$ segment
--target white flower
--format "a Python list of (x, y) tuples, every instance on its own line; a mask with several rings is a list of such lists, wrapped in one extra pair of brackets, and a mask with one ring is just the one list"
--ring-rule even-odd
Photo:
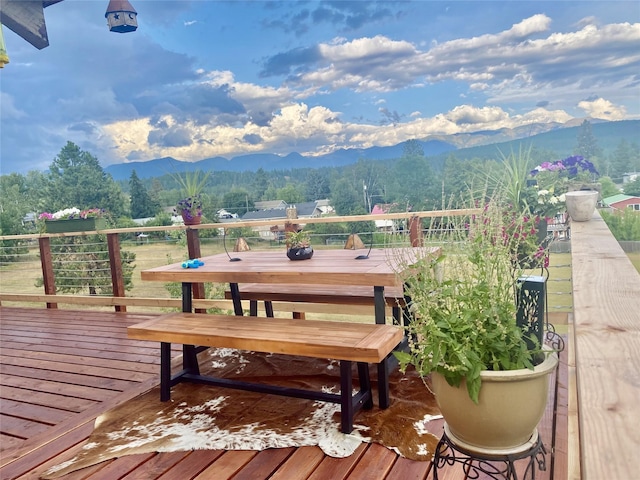
[(547, 190), (539, 190), (538, 192), (538, 196), (545, 196), (549, 194), (550, 192)]
[(59, 219), (64, 218), (70, 215), (75, 215), (80, 213), (79, 209), (75, 207), (71, 208), (70, 208), (58, 211), (53, 214), (53, 218), (55, 219)]

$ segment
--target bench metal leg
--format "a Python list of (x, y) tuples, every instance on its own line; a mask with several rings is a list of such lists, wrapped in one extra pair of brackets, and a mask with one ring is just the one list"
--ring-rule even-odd
[(271, 301), (264, 301), (265, 310), (266, 314), (267, 317), (272, 318), (274, 317), (274, 314), (273, 305)]
[[(184, 370), (194, 374), (199, 374), (199, 366), (197, 358), (197, 354), (198, 350), (194, 345), (183, 345), (183, 366)], [(206, 347), (201, 348), (206, 350)]]
[[(358, 370), (359, 382), (361, 391), (368, 392), (372, 392), (369, 371), (369, 365), (366, 363), (358, 362)], [(367, 409), (373, 409), (373, 397), (371, 393), (363, 404), (362, 408)]]
[(340, 364), (341, 375), (340, 373), (341, 395), (341, 431), (344, 433), (350, 433), (353, 429), (353, 418), (355, 410), (352, 397), (352, 361), (342, 360), (341, 359)]
[(379, 405), (380, 409), (387, 409), (390, 405), (390, 399), (389, 376), (389, 366), (388, 362), (389, 356), (388, 358), (377, 364), (378, 376)]
[(171, 381), (171, 343), (161, 342), (161, 355), (160, 378), (160, 398), (162, 402), (168, 401), (170, 399)]
[(234, 311), (235, 315), (239, 316), (243, 316), (244, 314), (242, 307), (240, 293), (238, 283), (230, 283), (230, 289), (234, 307)]
[(250, 300), (250, 304), (249, 315), (252, 316), (258, 316), (258, 304), (257, 300)]

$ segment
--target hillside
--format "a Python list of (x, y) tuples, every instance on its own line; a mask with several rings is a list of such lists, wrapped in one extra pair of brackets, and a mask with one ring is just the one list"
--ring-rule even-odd
[[(186, 162), (167, 157), (144, 162), (133, 162), (108, 166), (104, 169), (116, 180), (127, 180), (134, 169), (140, 178), (150, 178), (172, 173), (201, 170), (208, 171), (228, 171), (233, 172), (256, 171), (261, 168), (266, 171), (279, 170), (289, 170), (303, 166), (311, 168), (336, 167), (356, 163), (359, 159), (378, 160), (389, 160), (401, 157), (403, 152), (403, 143), (388, 147), (373, 147), (366, 149), (341, 149), (326, 155), (314, 157), (306, 157), (296, 152), (283, 156), (265, 153), (243, 155), (228, 159), (221, 157), (208, 158), (195, 162)], [(553, 153), (558, 158), (570, 155), (576, 144), (580, 126), (547, 125), (529, 126), (514, 130), (506, 129), (442, 136), (436, 136), (418, 140), (426, 156), (437, 166), (452, 152), (461, 160), (476, 158), (498, 158), (501, 152), (506, 153), (530, 146)], [(640, 120), (627, 121), (592, 123), (592, 130), (600, 148), (607, 154), (613, 151), (622, 139), (635, 143), (640, 136)], [(546, 128), (552, 130), (532, 134)]]

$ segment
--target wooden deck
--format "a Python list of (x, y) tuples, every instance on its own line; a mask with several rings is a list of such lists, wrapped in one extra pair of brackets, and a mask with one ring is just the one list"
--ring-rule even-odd
[[(0, 479), (37, 479), (44, 470), (73, 456), (92, 431), (94, 419), (101, 413), (158, 385), (159, 351), (157, 343), (128, 340), (125, 327), (150, 317), (142, 314), (26, 308), (0, 307)], [(317, 447), (288, 448), (259, 451), (199, 451), (126, 456), (67, 475), (64, 479), (114, 480), (119, 478), (172, 479), (181, 480), (196, 479), (329, 479), (404, 480), (433, 478), (432, 463), (410, 461), (377, 444), (362, 444), (352, 456), (342, 459), (328, 457)], [(538, 472), (537, 479), (567, 479), (567, 356), (565, 352), (553, 382), (547, 411), (538, 429), (547, 449), (547, 472)], [(460, 466), (439, 469), (438, 477), (443, 480), (456, 480), (466, 478)]]

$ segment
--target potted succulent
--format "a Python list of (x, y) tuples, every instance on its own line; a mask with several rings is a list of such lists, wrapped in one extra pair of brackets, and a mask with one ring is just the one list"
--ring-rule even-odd
[(286, 231), (287, 257), (291, 260), (301, 260), (310, 259), (313, 255), (313, 247), (311, 246), (310, 233), (301, 229), (296, 231)]
[(183, 194), (183, 198), (178, 201), (175, 208), (175, 212), (181, 215), (185, 225), (197, 225), (201, 223), (203, 212), (203, 191), (211, 172), (194, 171), (196, 172), (185, 172), (184, 175), (174, 175), (174, 179), (180, 184)]
[(532, 334), (526, 319), (524, 323), (517, 320), (523, 271), (514, 258), (518, 251), (519, 235), (512, 235), (504, 219), (511, 218), (504, 212), (511, 207), (508, 202), (493, 197), (479, 215), (462, 220), (457, 217), (445, 221), (453, 227), (432, 240), (442, 243), (444, 252), (439, 258), (422, 258), (404, 279), (412, 319), (408, 326), (409, 352), (395, 352), (402, 369), (413, 366), (432, 390), (445, 420), (445, 428), (452, 442), (481, 452), (511, 450), (517, 451), (529, 442), (545, 409), (549, 383), (548, 377), (557, 365), (557, 354), (541, 344), (541, 340)]

